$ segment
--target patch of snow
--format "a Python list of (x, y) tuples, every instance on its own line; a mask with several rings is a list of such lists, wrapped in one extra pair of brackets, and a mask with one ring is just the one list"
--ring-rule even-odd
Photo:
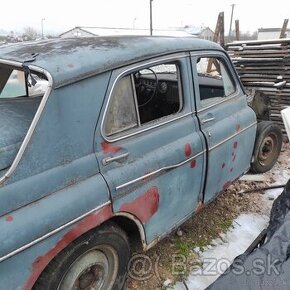
[[(238, 255), (242, 254), (251, 244), (260, 233), (267, 225), (269, 221), (269, 217), (268, 216), (249, 213), (250, 214), (242, 214), (233, 222), (232, 227), (227, 233), (223, 234), (222, 240), (220, 239), (215, 239), (212, 244), (212, 247), (205, 249), (207, 250), (201, 253), (199, 258), (203, 265), (202, 268), (191, 273), (186, 282), (189, 290), (201, 290), (206, 288), (218, 278), (222, 274)], [(184, 290), (185, 286), (180, 282), (175, 285), (175, 290)]]

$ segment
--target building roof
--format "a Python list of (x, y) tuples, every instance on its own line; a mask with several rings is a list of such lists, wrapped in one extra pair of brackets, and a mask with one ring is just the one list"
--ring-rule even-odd
[[(75, 30), (81, 30), (86, 33), (90, 34), (92, 36), (119, 36), (123, 35), (123, 36), (127, 35), (142, 36), (149, 36), (150, 34), (150, 30), (148, 29), (140, 29), (122, 28), (90, 27), (84, 27), (78, 26), (65, 32), (59, 35), (59, 37), (63, 37), (67, 34)], [(153, 35), (156, 36), (164, 36), (185, 37), (193, 37), (190, 33), (183, 31), (176, 30), (172, 29), (154, 29), (153, 31)]]
[[(258, 32), (280, 32), (281, 30), (281, 28), (260, 28), (259, 27)], [(286, 29), (286, 31), (290, 31), (290, 29)]]
[(221, 47), (213, 42), (192, 38), (130, 36), (114, 37), (71, 38), (47, 40), (0, 46), (0, 64), (2, 59), (17, 61), (21, 63), (30, 60), (34, 57), (34, 61), (29, 63), (47, 70), (52, 76), (54, 80), (54, 88), (59, 87), (63, 85), (77, 81), (93, 75), (142, 60), (171, 53), (192, 50), (221, 50)]

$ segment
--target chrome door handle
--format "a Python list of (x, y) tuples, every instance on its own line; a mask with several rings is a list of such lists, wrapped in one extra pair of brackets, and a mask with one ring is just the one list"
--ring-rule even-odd
[(129, 156), (129, 152), (126, 152), (126, 153), (118, 155), (119, 156), (111, 156), (103, 159), (102, 162), (104, 166), (112, 162), (117, 161), (121, 159), (125, 158)]
[(208, 122), (210, 122), (216, 119), (213, 117), (210, 118), (201, 120), (201, 123), (204, 124)]

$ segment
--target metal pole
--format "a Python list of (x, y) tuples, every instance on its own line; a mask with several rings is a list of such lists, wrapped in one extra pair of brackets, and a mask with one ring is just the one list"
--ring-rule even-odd
[(44, 27), (43, 29), (44, 24), (43, 26), (43, 20), (44, 22), (45, 18), (42, 18), (41, 21), (41, 27), (42, 39), (44, 39)]
[(152, 4), (153, 0), (150, 0), (150, 33), (151, 37), (153, 34), (153, 30), (152, 15)]
[(230, 6), (232, 6), (231, 17), (230, 23), (229, 34), (229, 38), (231, 35), (232, 25), (233, 15), (235, 4), (231, 4)]

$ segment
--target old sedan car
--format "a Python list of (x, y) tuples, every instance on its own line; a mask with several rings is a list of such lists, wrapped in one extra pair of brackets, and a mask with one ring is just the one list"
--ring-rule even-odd
[[(212, 42), (188, 38), (150, 37), (102, 37), (44, 41), (0, 47), (0, 230), (1, 234), (0, 255), (0, 289), (60, 289), (121, 289), (125, 279), (130, 252), (129, 242), (133, 233), (138, 233), (144, 250), (148, 249), (205, 205), (215, 199), (217, 195), (252, 166), (255, 172), (268, 170), (275, 163), (281, 147), (281, 133), (278, 127), (268, 122), (257, 125), (255, 113), (247, 104), (243, 88), (227, 55), (220, 46)], [(38, 90), (31, 90), (38, 85)]]

